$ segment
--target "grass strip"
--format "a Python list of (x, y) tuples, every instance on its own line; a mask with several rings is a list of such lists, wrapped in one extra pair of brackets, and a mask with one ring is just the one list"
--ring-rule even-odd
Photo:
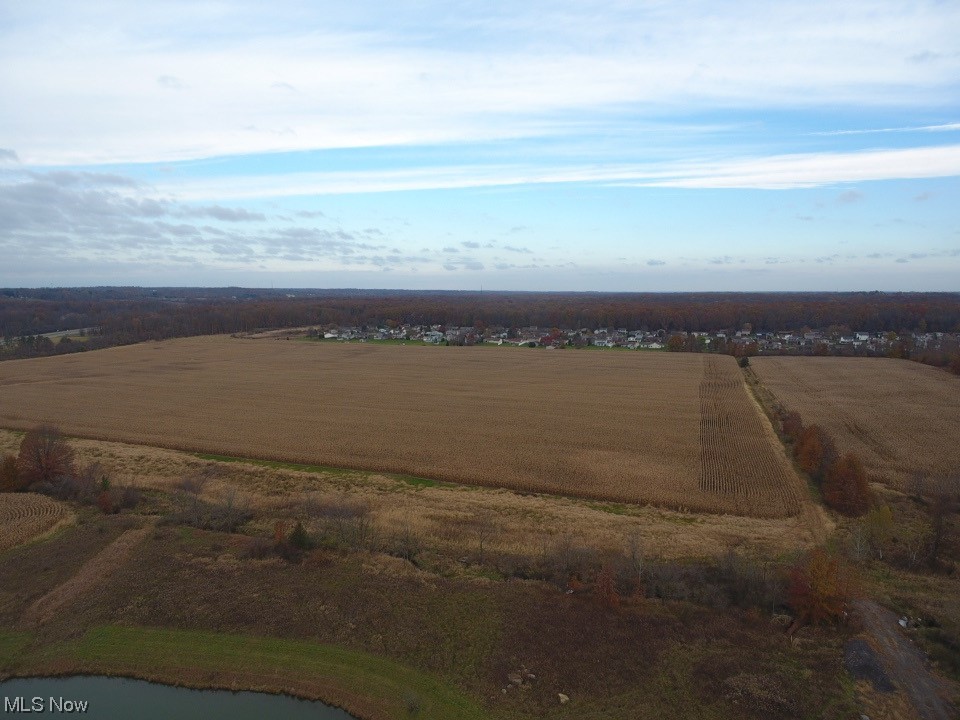
[[(468, 720), (489, 717), (488, 713), (455, 688), (434, 677), (383, 657), (335, 646), (304, 641), (190, 630), (142, 627), (100, 626), (91, 629), (78, 638), (52, 644), (33, 652), (18, 669), (34, 664), (42, 668), (49, 662), (74, 664), (78, 670), (176, 679), (179, 675), (191, 680), (208, 677), (213, 673), (233, 673), (261, 679), (265, 686), (278, 689), (316, 687), (329, 702), (349, 704), (349, 698), (360, 699), (363, 707), (376, 708), (376, 717), (406, 719), (415, 705), (417, 718), (461, 718)], [(7, 652), (21, 652), (29, 638), (0, 634), (0, 658)], [(209, 685), (217, 687), (214, 678)]]
[(305, 472), (319, 474), (329, 474), (343, 476), (358, 476), (368, 474), (374, 474), (390, 478), (417, 487), (429, 487), (452, 486), (452, 484), (427, 478), (405, 474), (382, 472), (367, 472), (331, 466), (295, 463), (290, 462), (248, 458), (206, 453), (191, 453), (196, 457), (204, 460), (229, 463), (240, 463), (277, 469)]
[(5, 671), (11, 669), (22, 655), (32, 640), (32, 633), (26, 632), (19, 632), (11, 630), (0, 629), (0, 674)]

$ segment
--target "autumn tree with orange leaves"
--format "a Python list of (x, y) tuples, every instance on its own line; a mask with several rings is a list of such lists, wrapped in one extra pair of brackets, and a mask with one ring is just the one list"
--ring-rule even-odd
[(795, 614), (795, 620), (788, 632), (794, 632), (804, 625), (833, 622), (844, 617), (850, 602), (854, 599), (856, 586), (851, 569), (837, 557), (828, 553), (821, 548), (816, 548), (808, 554), (791, 569), (788, 590), (788, 603)]
[(863, 515), (869, 510), (871, 495), (866, 472), (858, 456), (853, 453), (848, 453), (832, 462), (824, 477), (822, 488), (824, 500), (828, 506), (847, 516), (854, 517)]
[(800, 434), (794, 447), (794, 454), (801, 469), (819, 483), (823, 480), (827, 469), (836, 456), (836, 450), (833, 442), (820, 425), (813, 424), (804, 428)]

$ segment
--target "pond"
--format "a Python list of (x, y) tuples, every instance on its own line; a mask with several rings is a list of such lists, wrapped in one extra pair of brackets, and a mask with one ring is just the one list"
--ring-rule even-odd
[(93, 676), (76, 676), (63, 678), (19, 678), (0, 683), (0, 700), (3, 704), (1, 717), (28, 714), (31, 718), (58, 717), (73, 714), (94, 720), (167, 720), (172, 717), (181, 720), (255, 720), (272, 717), (287, 720), (354, 720), (352, 716), (337, 708), (288, 696), (251, 692), (233, 692), (221, 690), (199, 690), (175, 687), (131, 679)]

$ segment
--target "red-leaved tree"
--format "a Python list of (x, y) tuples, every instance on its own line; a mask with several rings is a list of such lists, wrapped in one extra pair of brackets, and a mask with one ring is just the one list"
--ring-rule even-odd
[(796, 618), (790, 629), (790, 633), (806, 624), (816, 624), (835, 621), (843, 617), (855, 593), (855, 584), (851, 569), (842, 563), (840, 559), (820, 548), (816, 548), (808, 554), (791, 569), (788, 590), (788, 602), (795, 614)]
[(598, 572), (595, 580), (594, 591), (596, 597), (599, 602), (606, 607), (612, 609), (617, 609), (620, 605), (621, 599), (616, 586), (616, 580), (612, 569), (608, 564)]
[(821, 482), (827, 469), (836, 455), (835, 446), (821, 426), (814, 424), (803, 429), (798, 438), (794, 449), (794, 453), (800, 468), (816, 481)]
[(845, 515), (854, 517), (863, 515), (869, 510), (871, 495), (866, 472), (858, 456), (853, 453), (848, 453), (831, 463), (825, 475), (822, 486), (823, 498), (827, 505)]

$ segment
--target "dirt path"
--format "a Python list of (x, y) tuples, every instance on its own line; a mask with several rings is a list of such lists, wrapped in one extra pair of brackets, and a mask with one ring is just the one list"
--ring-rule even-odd
[(951, 720), (958, 717), (957, 710), (953, 708), (946, 698), (947, 692), (945, 685), (928, 670), (922, 654), (901, 631), (895, 614), (870, 600), (858, 600), (854, 605), (862, 619), (867, 633), (880, 656), (884, 666), (894, 684), (904, 692), (922, 720)]
[(156, 521), (150, 520), (141, 528), (126, 531), (119, 537), (81, 567), (76, 574), (33, 603), (23, 614), (20, 621), (22, 625), (31, 626), (41, 625), (48, 621), (62, 608), (72, 603), (87, 591), (105, 579), (110, 573), (127, 560), (136, 546), (153, 530)]

